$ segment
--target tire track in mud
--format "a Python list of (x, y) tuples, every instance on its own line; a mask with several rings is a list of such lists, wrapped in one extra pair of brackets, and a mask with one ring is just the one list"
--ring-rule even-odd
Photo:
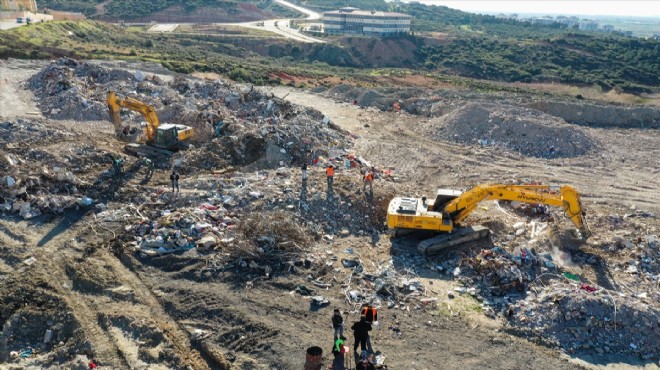
[[(199, 370), (219, 367), (210, 365), (193, 346), (186, 331), (181, 327), (179, 323), (167, 314), (149, 288), (141, 282), (139, 278), (106, 250), (102, 249), (91, 256), (81, 257), (83, 253), (80, 249), (72, 248), (70, 241), (81, 231), (76, 225), (70, 228), (54, 223), (48, 224), (48, 228), (31, 228), (33, 233), (24, 233), (20, 226), (2, 222), (0, 227), (6, 228), (6, 234), (27, 235), (29, 244), (36, 247), (43, 236), (53, 232), (52, 227), (63, 228), (58, 234), (42, 244), (40, 248), (33, 249), (32, 253), (37, 261), (33, 266), (34, 273), (47, 281), (56, 294), (62, 299), (81, 328), (86, 338), (91, 343), (93, 355), (102, 365), (117, 369), (130, 368), (130, 363), (116, 342), (116, 337), (102, 326), (107, 305), (102, 301), (107, 298), (105, 294), (89, 295), (85, 289), (76, 288), (76, 276), (70, 276), (78, 270), (71, 267), (72, 263), (90, 263), (84, 259), (93, 259), (93, 267), (107, 269), (102, 273), (115, 278), (113, 282), (130, 287), (135, 294), (137, 302), (131, 302), (130, 313), (148, 316), (163, 333), (164, 337), (173, 347), (175, 353), (181, 360), (183, 367)], [(13, 272), (21, 274), (22, 270), (17, 270)]]
[(88, 298), (72, 289), (72, 282), (66, 274), (66, 263), (65, 258), (67, 254), (66, 248), (67, 244), (65, 240), (71, 238), (70, 233), (64, 232), (42, 245), (45, 246), (34, 254), (39, 262), (36, 266), (37, 271), (47, 280), (51, 282), (51, 286), (71, 310), (72, 314), (82, 328), (86, 338), (92, 345), (94, 355), (101, 364), (117, 368), (128, 368), (128, 362), (120, 354), (119, 348), (110, 340), (111, 336), (100, 326), (98, 312), (90, 307), (87, 303)]
[(122, 285), (126, 285), (133, 289), (139, 301), (150, 309), (150, 317), (163, 332), (165, 337), (173, 346), (177, 354), (182, 358), (184, 365), (190, 366), (194, 369), (205, 369), (214, 368), (217, 366), (210, 366), (202, 356), (199, 351), (194, 349), (187, 333), (180, 323), (169, 315), (167, 313), (149, 287), (144, 284), (140, 278), (131, 271), (115, 257), (107, 254), (105, 260), (113, 271)]

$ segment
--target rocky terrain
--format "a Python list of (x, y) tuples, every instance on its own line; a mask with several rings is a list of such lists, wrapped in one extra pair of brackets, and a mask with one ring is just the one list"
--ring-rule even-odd
[[(307, 348), (316, 344), (324, 349), (325, 365), (330, 363), (332, 308), (340, 308), (349, 327), (359, 316), (360, 303), (371, 302), (380, 308), (380, 324), (372, 334), (374, 348), (390, 369), (483, 368), (656, 368), (660, 359), (659, 213), (660, 209), (658, 109), (620, 106), (592, 106), (588, 101), (537, 101), (519, 96), (455, 90), (396, 89), (368, 90), (343, 85), (314, 91), (238, 85), (224, 81), (207, 81), (173, 74), (154, 65), (60, 60), (49, 63), (1, 62), (0, 67), (0, 244), (1, 366), (9, 368), (85, 368), (92, 359), (103, 368), (302, 369)], [(468, 223), (487, 225), (493, 233), (488, 242), (430, 257), (418, 255), (413, 238), (390, 239), (384, 225), (386, 205), (393, 196), (432, 194), (438, 186), (461, 189), (488, 182), (569, 184), (580, 190), (593, 236), (583, 245), (574, 244), (572, 225), (558, 209), (486, 201), (468, 219)], [(152, 177), (137, 158), (126, 155), (107, 118), (106, 94), (109, 90), (154, 105), (162, 122), (191, 124), (197, 133), (191, 147), (157, 163)], [(372, 196), (362, 193), (360, 168), (374, 165), (379, 173)], [(331, 162), (338, 168), (333, 191), (327, 191), (323, 166)], [(181, 193), (172, 193), (168, 182), (171, 168), (181, 172)], [(121, 155), (126, 160), (124, 176), (113, 175), (110, 159)], [(142, 117), (126, 110), (122, 118), (125, 123), (139, 128)], [(300, 164), (310, 163), (310, 179), (301, 183)], [(223, 122), (218, 136), (213, 126)]]

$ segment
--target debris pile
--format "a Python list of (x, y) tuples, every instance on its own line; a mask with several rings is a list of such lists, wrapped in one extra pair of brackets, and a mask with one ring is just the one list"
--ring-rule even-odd
[(532, 232), (527, 236), (516, 231), (525, 229), (524, 223), (514, 228), (516, 237), (501, 242), (510, 250), (498, 246), (480, 251), (474, 256), (463, 256), (456, 266), (453, 259), (444, 262), (436, 269), (456, 276), (466, 287), (455, 290), (472, 294), (482, 303), (485, 314), (491, 317), (499, 315), (507, 319), (510, 332), (560, 347), (569, 353), (587, 353), (629, 355), (650, 359), (658, 358), (657, 341), (648, 339), (658, 337), (660, 330), (657, 325), (660, 313), (651, 303), (660, 299), (660, 294), (656, 288), (658, 276), (657, 260), (660, 256), (656, 235), (648, 235), (637, 238), (616, 238), (606, 244), (619, 255), (621, 262), (614, 265), (612, 271), (617, 281), (605, 282), (596, 274), (597, 283), (579, 273), (577, 266), (605, 268), (594, 255), (577, 251), (571, 258), (570, 253), (549, 250), (552, 246), (550, 229), (536, 226), (544, 225), (533, 220), (529, 225), (544, 232)]
[(86, 192), (89, 183), (78, 176), (86, 173), (102, 161), (100, 151), (86, 144), (75, 143), (65, 147), (57, 146), (57, 150), (46, 151), (38, 147), (67, 139), (69, 134), (38, 121), (17, 120), (0, 123), (0, 135), (7, 139), (1, 145), (5, 153), (0, 159), (0, 171), (4, 174), (0, 179), (0, 210), (4, 212), (15, 212), (25, 219), (29, 219), (45, 213), (61, 213), (67, 209), (87, 205), (90, 201)]
[(633, 355), (646, 359), (657, 359), (659, 355), (657, 339), (660, 335), (658, 324), (660, 313), (643, 300), (632, 297), (623, 297), (616, 293), (566, 279), (571, 282), (556, 283), (545, 287), (537, 285), (534, 295), (511, 306), (511, 314), (509, 325), (513, 331), (526, 336), (540, 337), (552, 344), (560, 347), (570, 353), (585, 352), (603, 354)]
[(108, 118), (107, 106), (103, 100), (94, 99), (94, 95), (99, 84), (105, 84), (115, 81), (135, 81), (134, 77), (127, 71), (115, 69), (111, 70), (91, 64), (81, 62), (66, 58), (63, 58), (47, 66), (28, 80), (27, 85), (39, 99), (38, 104), (45, 116), (56, 119), (89, 120), (104, 120)]
[[(343, 149), (351, 146), (352, 140), (349, 133), (340, 129), (327, 120), (316, 110), (295, 106), (288, 102), (262, 93), (250, 86), (233, 85), (222, 81), (194, 81), (179, 77), (168, 83), (156, 76), (148, 76), (143, 73), (132, 74), (124, 70), (110, 69), (94, 64), (63, 58), (46, 67), (28, 80), (28, 85), (39, 99), (39, 106), (46, 117), (60, 119), (74, 119), (79, 121), (108, 119), (106, 100), (108, 91), (114, 91), (121, 97), (132, 97), (154, 107), (161, 122), (180, 123), (192, 126), (195, 130), (194, 142), (198, 150), (192, 150), (185, 164), (192, 165), (199, 163), (201, 168), (209, 169), (229, 165), (244, 165), (259, 161), (259, 165), (275, 168), (287, 164), (300, 163), (311, 150), (323, 152), (332, 149)], [(122, 110), (129, 118), (127, 122), (139, 123), (144, 120), (138, 113)], [(206, 155), (207, 150), (211, 152), (210, 159)]]
[(486, 103), (469, 103), (440, 120), (431, 122), (429, 134), (436, 138), (470, 144), (479, 144), (483, 146), (498, 146), (519, 152), (523, 155), (546, 158), (571, 157), (583, 155), (596, 148), (595, 140), (579, 129), (557, 118), (531, 109)]
[(307, 258), (322, 266), (325, 262), (309, 256), (312, 245), (318, 240), (357, 235), (368, 235), (382, 228), (384, 217), (379, 210), (380, 204), (389, 201), (388, 195), (375, 194), (373, 204), (363, 201), (357, 191), (360, 186), (358, 173), (343, 173), (338, 170), (334, 193), (328, 195), (322, 169), (312, 169), (304, 190), (309, 196), (303, 200), (298, 181), (300, 173), (291, 169), (263, 170), (250, 173), (232, 172), (210, 176), (199, 176), (182, 180), (181, 185), (190, 192), (177, 195), (167, 192), (155, 195), (150, 201), (171, 203), (173, 207), (169, 210), (139, 211), (105, 211), (97, 214), (97, 220), (104, 222), (122, 222), (128, 218), (127, 233), (120, 236), (122, 248), (147, 259), (172, 254), (184, 254), (190, 258), (194, 256), (209, 256), (213, 270), (231, 267), (252, 269), (268, 274)]
[(466, 258), (462, 260), (460, 271), (463, 271), (462, 281), (470, 286), (474, 285), (478, 286), (482, 296), (489, 298), (494, 296), (499, 297), (509, 294), (524, 293), (528, 285), (532, 279), (531, 274), (531, 268), (526, 268), (528, 263), (527, 254), (532, 252), (525, 252), (525, 257), (515, 256), (498, 247), (488, 250), (482, 250), (480, 254), (472, 258)]

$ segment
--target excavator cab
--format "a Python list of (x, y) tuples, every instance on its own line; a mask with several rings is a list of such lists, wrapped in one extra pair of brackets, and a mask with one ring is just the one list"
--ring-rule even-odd
[(458, 190), (448, 189), (438, 189), (437, 193), (436, 198), (432, 206), (431, 210), (435, 212), (442, 212), (447, 204), (451, 201), (460, 196), (462, 192)]
[(189, 126), (174, 124), (163, 124), (158, 126), (156, 130), (154, 139), (152, 143), (154, 146), (170, 150), (175, 150), (182, 149), (182, 146), (185, 142), (185, 140), (192, 136), (192, 130)]

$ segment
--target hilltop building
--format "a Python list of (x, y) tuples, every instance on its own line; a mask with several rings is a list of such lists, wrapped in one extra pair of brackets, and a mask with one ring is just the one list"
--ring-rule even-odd
[(24, 11), (37, 12), (37, 7), (36, 0), (0, 0), (0, 10), (7, 11)]
[(350, 7), (345, 7), (335, 11), (325, 12), (323, 18), (323, 24), (325, 32), (329, 34), (360, 34), (382, 36), (387, 36), (410, 33), (411, 16), (401, 13), (397, 13), (370, 11), (366, 11)]

